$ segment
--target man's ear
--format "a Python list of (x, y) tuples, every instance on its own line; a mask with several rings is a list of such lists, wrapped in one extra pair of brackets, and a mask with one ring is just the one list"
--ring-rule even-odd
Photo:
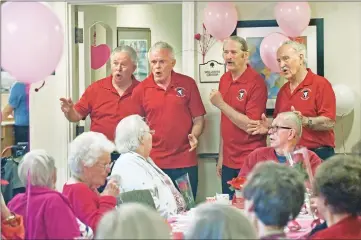
[(176, 59), (173, 59), (172, 62), (172, 67), (174, 67), (176, 63)]

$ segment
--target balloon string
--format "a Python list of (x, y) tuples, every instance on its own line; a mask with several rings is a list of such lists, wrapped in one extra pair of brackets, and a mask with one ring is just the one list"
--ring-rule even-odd
[(344, 155), (346, 155), (345, 140), (344, 136), (343, 121), (343, 116), (345, 115), (341, 115), (341, 128), (342, 142)]

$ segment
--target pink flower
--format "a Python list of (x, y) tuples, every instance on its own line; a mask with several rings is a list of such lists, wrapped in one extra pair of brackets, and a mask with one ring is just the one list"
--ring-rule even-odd
[(201, 35), (202, 34), (198, 33), (194, 35), (194, 38), (199, 41), (201, 39)]

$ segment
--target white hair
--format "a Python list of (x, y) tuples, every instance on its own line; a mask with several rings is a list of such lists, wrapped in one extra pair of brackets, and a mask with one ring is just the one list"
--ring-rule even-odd
[(150, 59), (149, 55), (154, 51), (164, 49), (168, 50), (169, 53), (171, 58), (174, 59), (175, 59), (175, 56), (173, 47), (169, 44), (165, 42), (159, 41), (160, 42), (156, 42), (149, 50), (148, 55), (148, 59)]
[(194, 216), (191, 221), (188, 229), (185, 233), (185, 239), (257, 239), (257, 235), (256, 231), (250, 222), (247, 218), (242, 212), (242, 211), (232, 206), (225, 205), (221, 204), (211, 203), (204, 203), (197, 206), (194, 210)]
[(137, 65), (137, 54), (135, 50), (131, 47), (127, 45), (122, 45), (118, 47), (117, 47), (113, 50), (111, 55), (111, 59), (113, 59), (114, 55), (117, 53), (123, 52), (127, 53), (127, 54), (130, 58), (133, 63), (133, 64)]
[(115, 140), (116, 148), (119, 153), (123, 153), (131, 151), (134, 151), (140, 146), (142, 137), (144, 136), (146, 132), (150, 130), (149, 127), (141, 116), (137, 115), (131, 115), (122, 119), (118, 124), (116, 128)]
[(103, 216), (99, 223), (96, 233), (95, 239), (171, 239), (170, 229), (165, 220), (159, 213), (147, 206), (137, 203), (123, 203), (118, 208), (108, 212)]
[(115, 150), (115, 146), (111, 141), (106, 138), (104, 134), (96, 132), (85, 132), (75, 138), (70, 144), (70, 148), (68, 156), (68, 160), (69, 166), (72, 176), (80, 177), (83, 171), (83, 166), (87, 166), (90, 167), (94, 165), (98, 160), (101, 155), (105, 153), (109, 153), (109, 155)]
[(290, 41), (285, 41), (281, 46), (281, 47), (285, 45), (289, 45), (290, 46), (298, 53), (303, 55), (303, 61), (304, 65), (307, 65), (307, 53), (305, 45), (300, 43), (296, 41), (288, 40)]
[(32, 185), (45, 187), (54, 188), (54, 174), (56, 170), (54, 158), (49, 155), (45, 150), (37, 149), (38, 150), (33, 150), (25, 154), (25, 155), (21, 161), (19, 166), (18, 171), (19, 178), (24, 185), (27, 185), (28, 174), (31, 186)]
[(292, 126), (293, 129), (295, 129), (297, 136), (299, 139), (302, 135), (302, 122), (301, 120), (296, 113), (292, 112), (282, 112), (276, 116), (282, 118), (283, 121), (285, 121), (289, 122)]

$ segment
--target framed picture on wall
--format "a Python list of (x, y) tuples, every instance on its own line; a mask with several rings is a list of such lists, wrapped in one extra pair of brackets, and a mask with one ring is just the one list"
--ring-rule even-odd
[(137, 64), (137, 68), (134, 74), (135, 78), (140, 81), (144, 80), (149, 74), (149, 64), (147, 56), (148, 51), (151, 45), (151, 30), (148, 28), (127, 28), (117, 27), (117, 46), (126, 45), (130, 46), (136, 50), (138, 59)]
[[(256, 71), (262, 75), (266, 82), (268, 90), (267, 113), (268, 116), (272, 116), (274, 109), (277, 96), (279, 90), (287, 80), (282, 77), (277, 73), (271, 72), (264, 64), (260, 55), (260, 46), (263, 38), (274, 32), (278, 32), (285, 33), (278, 26), (276, 20), (252, 20), (248, 21), (238, 21), (236, 29), (232, 35), (236, 35), (244, 38), (248, 42), (250, 52), (249, 63)], [(311, 19), (310, 23), (301, 36), (295, 40), (305, 44), (307, 51), (307, 67), (311, 69), (315, 73), (322, 76), (324, 75), (324, 26), (323, 19)]]

